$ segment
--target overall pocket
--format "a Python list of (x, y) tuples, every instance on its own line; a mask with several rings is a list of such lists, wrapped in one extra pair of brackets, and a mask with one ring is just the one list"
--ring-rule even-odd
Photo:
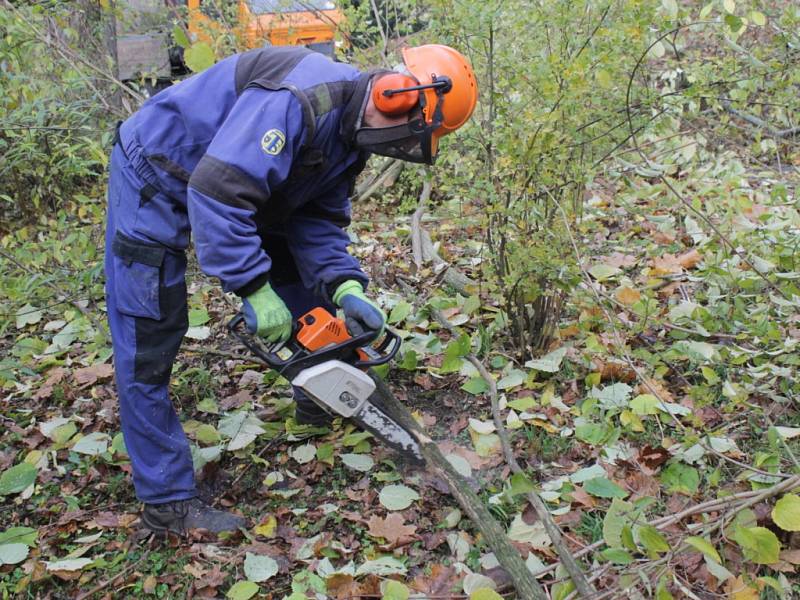
[(114, 289), (116, 305), (119, 312), (131, 316), (148, 318), (158, 320), (162, 318), (159, 293), (160, 287), (160, 273), (166, 251), (165, 247), (134, 240), (117, 231), (112, 242), (112, 253), (114, 257)]

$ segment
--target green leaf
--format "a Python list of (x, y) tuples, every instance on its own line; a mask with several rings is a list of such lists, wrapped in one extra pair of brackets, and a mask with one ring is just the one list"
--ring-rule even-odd
[(389, 324), (396, 324), (401, 322), (407, 318), (411, 311), (412, 305), (402, 299), (392, 310), (387, 320)]
[(653, 415), (659, 412), (658, 408), (661, 402), (657, 397), (651, 394), (640, 394), (630, 401), (630, 408), (634, 414), (642, 416), (647, 415)]
[(417, 352), (409, 348), (404, 353), (401, 359), (398, 364), (399, 368), (406, 370), (412, 371), (416, 369), (418, 365), (419, 360)]
[(259, 592), (259, 586), (255, 583), (251, 581), (240, 581), (233, 585), (226, 594), (226, 597), (232, 600), (247, 600)]
[(360, 576), (368, 574), (372, 574), (378, 576), (387, 576), (397, 574), (404, 574), (408, 571), (403, 561), (393, 556), (383, 556), (374, 560), (365, 561), (356, 571), (356, 576)]
[(535, 487), (531, 480), (523, 473), (516, 473), (511, 476), (510, 483), (510, 492), (512, 496), (523, 494), (526, 494), (535, 490)]
[(19, 309), (16, 313), (16, 325), (17, 329), (21, 329), (30, 324), (36, 324), (42, 319), (42, 311), (39, 309), (29, 304), (26, 304)]
[(29, 550), (28, 546), (23, 543), (11, 543), (9, 544), (0, 544), (0, 566), (17, 564), (21, 562), (27, 557)]
[(196, 406), (197, 410), (203, 412), (216, 415), (219, 414), (219, 407), (216, 401), (212, 397), (207, 397), (200, 401)]
[(123, 455), (124, 456), (128, 456), (127, 448), (125, 444), (123, 434), (119, 431), (112, 440), (111, 447), (115, 454)]
[(244, 573), (248, 580), (254, 582), (262, 582), (267, 580), (274, 576), (278, 573), (279, 569), (278, 563), (270, 556), (254, 554), (247, 551), (244, 563)]
[(524, 396), (508, 402), (508, 406), (517, 410), (521, 412), (527, 411), (537, 406), (535, 399), (531, 396)]
[(540, 371), (550, 373), (555, 373), (560, 369), (561, 363), (568, 350), (568, 347), (563, 346), (538, 359), (529, 360), (525, 364), (526, 367)]
[(191, 43), (186, 34), (183, 28), (179, 25), (175, 25), (173, 29), (172, 34), (174, 40), (176, 44), (182, 48), (187, 49)]
[(663, 470), (660, 476), (661, 482), (667, 487), (667, 491), (680, 493), (688, 495), (692, 495), (696, 493), (699, 487), (700, 479), (698, 471), (693, 467), (677, 462), (671, 464)]
[(775, 506), (772, 511), (772, 517), (775, 524), (785, 531), (800, 531), (800, 496), (793, 494), (786, 494), (776, 502)]
[(107, 434), (99, 432), (93, 432), (81, 438), (73, 444), (72, 449), (74, 452), (91, 456), (96, 456), (102, 454), (107, 451), (110, 437)]
[(195, 432), (195, 437), (197, 440), (205, 445), (210, 445), (218, 443), (221, 439), (220, 435), (216, 428), (209, 424), (201, 424)]
[(654, 527), (650, 525), (641, 525), (638, 529), (638, 536), (640, 541), (650, 556), (655, 558), (659, 554), (670, 550), (670, 545), (661, 533)]
[(458, 356), (445, 356), (442, 362), (442, 366), (438, 369), (438, 373), (443, 374), (460, 372), (464, 359)]
[(607, 498), (618, 498), (622, 499), (628, 496), (628, 492), (605, 477), (598, 477), (589, 480), (584, 483), (584, 490), (588, 493), (598, 497)]
[(57, 561), (45, 561), (45, 565), (46, 571), (52, 572), (55, 571), (66, 571), (70, 572), (74, 571), (78, 571), (92, 564), (94, 560), (87, 558), (74, 558), (72, 559), (65, 559)]
[(353, 447), (357, 445), (361, 442), (365, 440), (369, 439), (373, 436), (369, 432), (358, 431), (345, 435), (342, 439), (342, 445), (349, 447)]
[(409, 589), (403, 584), (394, 580), (387, 580), (383, 591), (382, 600), (408, 600), (410, 595)]
[(576, 427), (575, 434), (578, 439), (592, 445), (599, 445), (608, 437), (608, 431), (605, 426), (595, 423), (584, 423)]
[(732, 33), (738, 33), (742, 29), (744, 24), (743, 20), (739, 17), (731, 14), (727, 14), (724, 18), (725, 23), (727, 24)]
[(8, 495), (21, 492), (34, 482), (37, 476), (38, 471), (33, 465), (23, 462), (3, 472), (0, 476), (0, 496)]
[(507, 390), (521, 385), (526, 381), (527, 377), (526, 373), (518, 369), (512, 369), (511, 371), (497, 382), (497, 390)]
[(189, 310), (188, 314), (189, 322), (190, 327), (197, 327), (203, 325), (209, 321), (210, 317), (207, 310), (204, 308), (197, 309), (193, 309)]
[(473, 295), (467, 298), (466, 298), (462, 307), (462, 312), (468, 315), (472, 314), (480, 308), (481, 304), (480, 298), (476, 295)]
[(38, 530), (28, 527), (12, 527), (0, 534), (0, 544), (21, 543), (31, 547), (35, 547), (38, 534)]
[(192, 71), (196, 73), (203, 71), (211, 66), (215, 63), (215, 55), (213, 49), (206, 42), (197, 42), (185, 50), (184, 55), (184, 60), (188, 68)]
[(370, 471), (374, 465), (373, 459), (368, 454), (342, 454), (340, 457), (343, 463), (348, 467), (357, 471), (364, 472)]
[(591, 267), (588, 272), (597, 280), (601, 282), (614, 277), (622, 273), (622, 270), (618, 267), (605, 264), (598, 264)]
[(414, 502), (420, 499), (419, 494), (414, 490), (404, 485), (401, 484), (397, 485), (389, 485), (384, 487), (379, 494), (379, 500), (382, 505), (389, 510), (398, 511), (409, 507)]
[(318, 461), (328, 464), (333, 465), (334, 463), (334, 443), (326, 442), (317, 447), (316, 453), (316, 457)]
[(622, 538), (622, 531), (629, 519), (634, 509), (634, 505), (630, 502), (624, 501), (618, 498), (614, 498), (605, 515), (603, 521), (603, 538), (607, 545), (611, 547), (620, 547), (623, 545)]
[(735, 0), (723, 0), (723, 8), (724, 8), (726, 12), (731, 13), (731, 14), (735, 12), (736, 8), (736, 4)]
[(630, 386), (624, 383), (617, 383), (603, 387), (602, 389), (592, 388), (591, 396), (599, 400), (602, 406), (606, 408), (625, 408), (628, 404), (628, 399), (633, 390)]
[(741, 546), (744, 555), (746, 559), (758, 564), (772, 564), (778, 562), (781, 545), (775, 534), (769, 529), (762, 527), (737, 527), (732, 538)]
[(695, 536), (689, 536), (684, 540), (686, 544), (691, 546), (713, 560), (718, 563), (722, 562), (721, 558), (715, 547), (708, 541), (701, 537)]
[(473, 377), (461, 386), (461, 389), (471, 394), (475, 395), (479, 395), (485, 393), (489, 388), (488, 384), (482, 376)]
[(634, 560), (630, 553), (623, 549), (619, 548), (608, 548), (600, 552), (600, 555), (606, 560), (614, 564), (623, 565), (631, 564)]
[(292, 450), (290, 454), (295, 461), (300, 464), (305, 464), (316, 458), (316, 449), (315, 444), (309, 443), (297, 447)]
[(756, 25), (762, 27), (766, 25), (766, 18), (764, 14), (760, 12), (756, 11), (751, 11), (749, 14), (750, 20)]
[(495, 591), (488, 588), (481, 588), (472, 592), (469, 597), (469, 600), (503, 600), (503, 597), (501, 596)]

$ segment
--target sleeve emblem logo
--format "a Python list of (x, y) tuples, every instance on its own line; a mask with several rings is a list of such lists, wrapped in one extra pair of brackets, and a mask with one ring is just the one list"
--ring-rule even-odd
[(278, 155), (282, 150), (285, 144), (285, 134), (281, 130), (275, 129), (269, 129), (264, 135), (261, 140), (261, 147), (264, 152), (269, 155), (274, 156)]

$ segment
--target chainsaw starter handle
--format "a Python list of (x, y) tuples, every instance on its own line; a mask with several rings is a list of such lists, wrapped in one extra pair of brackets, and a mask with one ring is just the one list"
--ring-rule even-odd
[[(340, 343), (327, 346), (313, 352), (308, 351), (296, 341), (297, 324), (295, 321), (292, 336), (288, 342), (267, 345), (257, 340), (256, 336), (243, 333), (241, 325), (245, 322), (243, 313), (239, 312), (229, 322), (227, 326), (229, 331), (256, 356), (270, 367), (291, 380), (302, 370), (329, 360), (342, 360), (363, 369), (388, 363), (397, 353), (400, 346), (400, 337), (395, 333), (386, 327), (384, 338), (379, 345), (374, 347), (369, 345), (376, 332), (368, 331)], [(277, 352), (286, 347), (292, 355), (283, 360)], [(358, 357), (363, 353), (368, 358)], [(357, 353), (360, 348), (362, 353)]]

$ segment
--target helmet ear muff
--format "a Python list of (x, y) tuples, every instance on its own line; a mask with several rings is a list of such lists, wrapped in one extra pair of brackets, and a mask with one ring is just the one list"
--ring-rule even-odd
[(398, 116), (406, 113), (416, 107), (419, 101), (419, 90), (398, 91), (394, 93), (391, 91), (417, 86), (418, 82), (415, 78), (399, 73), (391, 73), (380, 77), (373, 83), (372, 94), (372, 99), (375, 106), (382, 114), (389, 116)]

